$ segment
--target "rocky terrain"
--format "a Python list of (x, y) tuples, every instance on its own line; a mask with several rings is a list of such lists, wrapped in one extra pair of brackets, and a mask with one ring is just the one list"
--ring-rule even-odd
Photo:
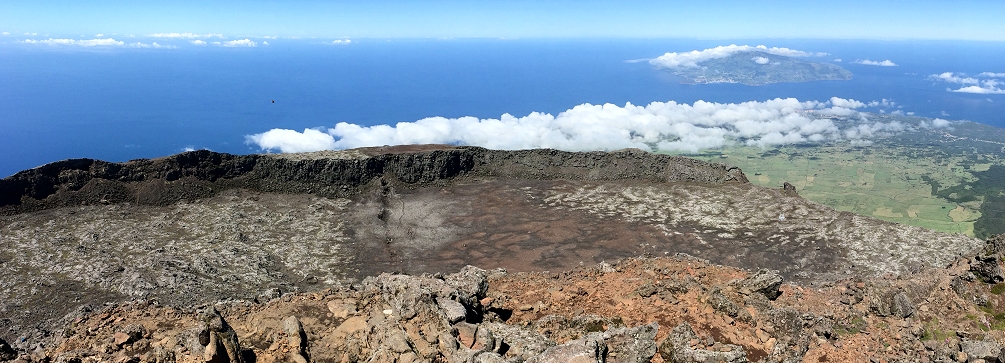
[(0, 180), (0, 287), (0, 359), (76, 361), (534, 361), (680, 361), (853, 361), (875, 356), (915, 361), (978, 356), (972, 345), (996, 345), (997, 284), (999, 246), (993, 242), (980, 257), (972, 254), (985, 243), (962, 235), (949, 235), (838, 211), (800, 198), (794, 188), (754, 187), (737, 167), (639, 151), (572, 153), (551, 150), (497, 151), (478, 148), (427, 145), (299, 154), (235, 156), (199, 150), (160, 159), (112, 163), (82, 159), (53, 163)]

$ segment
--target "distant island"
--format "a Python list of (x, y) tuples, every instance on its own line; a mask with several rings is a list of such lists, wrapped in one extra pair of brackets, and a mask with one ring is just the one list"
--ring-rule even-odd
[(826, 80), (849, 80), (853, 77), (851, 72), (835, 64), (807, 61), (783, 55), (774, 54), (764, 51), (753, 50), (735, 52), (726, 56), (706, 59), (693, 63), (693, 66), (686, 66), (667, 68), (676, 75), (682, 77), (681, 83), (690, 84), (737, 83), (753, 86), (787, 82), (804, 82)]

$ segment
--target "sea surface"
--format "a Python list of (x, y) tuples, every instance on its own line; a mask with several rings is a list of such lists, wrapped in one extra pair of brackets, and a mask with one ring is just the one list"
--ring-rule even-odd
[[(277, 128), (300, 129), (331, 126), (342, 121), (364, 125), (391, 124), (434, 116), (496, 118), (505, 113), (520, 117), (534, 111), (556, 114), (583, 103), (646, 104), (656, 101), (692, 102), (701, 100), (724, 103), (794, 97), (803, 100), (827, 100), (833, 96), (864, 101), (892, 100), (896, 105), (865, 110), (911, 112), (919, 116), (972, 121), (1005, 128), (1005, 95), (954, 93), (946, 89), (961, 87), (929, 78), (942, 72), (1005, 72), (1005, 43), (930, 41), (745, 40), (502, 40), (420, 40), (354, 39), (350, 44), (324, 45), (322, 40), (268, 39), (270, 44), (249, 48), (197, 47), (181, 43), (177, 49), (90, 48), (24, 44), (9, 38), (0, 43), (0, 177), (57, 160), (86, 157), (115, 161), (164, 156), (194, 148), (241, 154), (262, 152), (244, 137)], [(681, 52), (730, 44), (764, 45), (830, 53), (813, 61), (833, 61), (855, 74), (853, 80), (779, 84), (754, 87), (736, 84), (684, 85), (672, 74), (655, 69), (645, 61), (671, 51)], [(896, 68), (853, 64), (853, 60), (894, 61)]]

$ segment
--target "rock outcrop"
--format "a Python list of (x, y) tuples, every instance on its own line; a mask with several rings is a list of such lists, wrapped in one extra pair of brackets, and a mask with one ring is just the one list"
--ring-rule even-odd
[(662, 182), (746, 183), (747, 179), (739, 168), (725, 164), (709, 163), (683, 157), (657, 154), (632, 149), (611, 153), (599, 152), (577, 153), (547, 149), (511, 151), (490, 150), (477, 147), (455, 147), (443, 145), (406, 147), (411, 152), (402, 152), (394, 148), (374, 148), (295, 155), (233, 155), (200, 150), (157, 159), (113, 163), (89, 159), (75, 159), (56, 162), (21, 172), (0, 180), (0, 214), (13, 214), (64, 206), (112, 204), (126, 202), (153, 205), (165, 205), (182, 200), (192, 200), (213, 196), (226, 189), (241, 188), (263, 192), (311, 194), (327, 198), (351, 197), (378, 180), (392, 181), (401, 185), (426, 185), (462, 177), (486, 176), (546, 180), (638, 180)]

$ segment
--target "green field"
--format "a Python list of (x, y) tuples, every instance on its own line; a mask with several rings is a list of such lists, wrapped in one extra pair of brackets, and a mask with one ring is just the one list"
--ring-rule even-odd
[[(781, 187), (784, 182), (792, 183), (802, 197), (844, 211), (848, 211), (884, 220), (984, 238), (991, 234), (1005, 232), (1005, 159), (1001, 150), (993, 143), (959, 139), (958, 135), (975, 133), (987, 135), (987, 126), (979, 125), (972, 129), (957, 126), (950, 136), (932, 131), (918, 131), (878, 140), (871, 146), (854, 147), (844, 143), (790, 146), (765, 149), (747, 146), (736, 146), (689, 156), (709, 161), (729, 163), (740, 167), (752, 183), (768, 187)], [(950, 137), (952, 142), (939, 141)]]

